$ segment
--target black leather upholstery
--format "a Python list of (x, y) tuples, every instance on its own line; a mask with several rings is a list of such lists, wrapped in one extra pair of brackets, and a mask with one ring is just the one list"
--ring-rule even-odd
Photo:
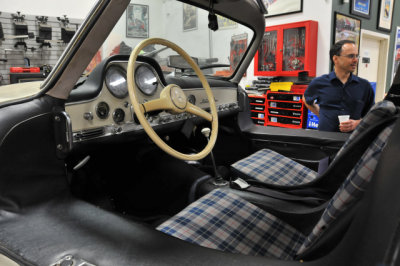
[[(223, 264), (242, 265), (246, 264), (246, 257), (242, 258), (238, 255), (228, 254), (196, 246), (168, 236), (144, 225), (138, 224), (113, 214), (109, 213), (89, 204), (75, 199), (67, 195), (63, 195), (51, 201), (24, 209), (20, 213), (0, 212), (0, 240), (2, 245), (15, 252), (26, 260), (38, 265), (49, 265), (56, 262), (66, 255), (71, 255), (75, 258), (79, 258), (96, 265), (203, 265), (207, 264), (212, 265)], [(265, 259), (255, 258), (253, 264), (266, 263)]]
[(53, 108), (62, 106), (63, 101), (47, 96), (24, 103), (7, 107), (0, 110), (0, 158), (1, 165), (0, 170), (0, 207), (3, 209), (16, 211), (21, 208), (47, 199), (66, 189), (65, 182), (65, 171), (64, 162), (56, 158), (56, 147), (54, 137), (54, 129), (52, 119), (52, 112)]
[[(34, 100), (0, 109), (0, 232), (0, 252), (13, 259), (22, 265), (52, 265), (67, 255), (98, 265), (215, 265), (227, 263), (231, 265), (258, 264), (267, 262), (264, 258), (255, 258), (248, 264), (248, 258), (237, 255), (224, 253), (196, 246), (173, 238), (146, 226), (109, 212), (75, 198), (70, 194), (65, 171), (65, 161), (57, 158), (52, 111), (56, 108), (63, 108), (64, 101), (45, 96)], [(278, 260), (268, 265), (282, 265)]]

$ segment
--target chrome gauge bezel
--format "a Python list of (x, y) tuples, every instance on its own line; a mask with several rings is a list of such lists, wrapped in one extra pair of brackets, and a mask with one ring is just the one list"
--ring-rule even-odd
[[(147, 96), (150, 96), (154, 95), (157, 90), (159, 82), (159, 80), (156, 74), (152, 68), (152, 67), (146, 64), (141, 64), (135, 68), (135, 83), (140, 92)], [(155, 79), (155, 81), (151, 84), (145, 81), (146, 79), (149, 80)], [(151, 75), (149, 76), (145, 77), (147, 76), (145, 75)]]
[[(108, 89), (113, 96), (119, 99), (123, 99), (127, 97), (128, 95), (127, 82), (126, 73), (125, 69), (117, 65), (112, 65), (107, 68), (105, 76), (105, 83)], [(116, 76), (115, 75), (120, 76), (118, 77), (125, 80), (123, 81), (115, 82), (116, 80)]]

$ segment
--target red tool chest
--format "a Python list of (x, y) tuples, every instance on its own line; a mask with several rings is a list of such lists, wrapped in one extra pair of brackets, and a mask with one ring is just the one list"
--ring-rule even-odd
[(302, 100), (303, 95), (307, 85), (293, 85), (290, 91), (286, 92), (276, 91), (269, 91), (263, 95), (249, 95), (250, 101), (251, 117), (254, 123), (258, 125), (271, 126), (290, 128), (305, 128), (307, 116), (307, 110)]
[(266, 99), (265, 95), (249, 95), (250, 102), (251, 116), (252, 119), (255, 124), (264, 126), (265, 122), (265, 117)]

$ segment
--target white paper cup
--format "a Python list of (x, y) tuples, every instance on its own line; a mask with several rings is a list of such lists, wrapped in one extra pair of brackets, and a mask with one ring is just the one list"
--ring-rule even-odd
[(340, 123), (348, 121), (350, 117), (350, 115), (339, 115), (338, 118)]

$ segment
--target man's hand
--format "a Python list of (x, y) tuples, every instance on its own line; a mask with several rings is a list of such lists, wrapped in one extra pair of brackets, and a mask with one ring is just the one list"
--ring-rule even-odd
[(354, 130), (357, 126), (360, 123), (361, 119), (359, 120), (355, 120), (349, 119), (348, 121), (340, 123), (339, 126), (340, 131), (343, 132), (350, 132)]
[(314, 103), (314, 104), (311, 105), (307, 104), (305, 99), (304, 94), (302, 98), (303, 102), (309, 110), (319, 117), (319, 105)]

